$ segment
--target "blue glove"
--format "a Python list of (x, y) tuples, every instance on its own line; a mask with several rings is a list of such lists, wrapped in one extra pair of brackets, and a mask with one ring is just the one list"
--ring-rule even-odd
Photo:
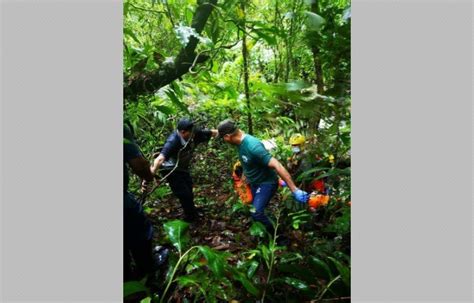
[(308, 199), (309, 199), (309, 195), (308, 193), (297, 188), (292, 194), (294, 199), (301, 203), (307, 203)]

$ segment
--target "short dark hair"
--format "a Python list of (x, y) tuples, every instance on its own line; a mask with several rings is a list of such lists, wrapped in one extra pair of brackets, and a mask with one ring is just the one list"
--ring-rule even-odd
[(226, 119), (219, 124), (217, 128), (219, 136), (221, 138), (228, 134), (233, 134), (238, 128), (235, 122), (236, 121), (234, 121), (230, 119)]
[(191, 119), (187, 118), (182, 118), (178, 121), (177, 128), (180, 131), (190, 131), (192, 130), (194, 126), (194, 122)]

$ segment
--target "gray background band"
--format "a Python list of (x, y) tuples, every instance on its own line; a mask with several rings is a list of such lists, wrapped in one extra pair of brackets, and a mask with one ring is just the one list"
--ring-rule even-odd
[(354, 1), (352, 9), (352, 194), (352, 298), (354, 302), (459, 301), (471, 302), (472, 296), (472, 174), (472, 114), (471, 77), (472, 5), (470, 1)]
[(2, 131), (1, 135), (2, 147), (1, 176), (2, 190), (1, 239), (2, 243), (1, 282), (1, 302), (28, 301), (61, 302), (74, 301), (121, 302), (122, 295), (122, 127), (122, 1), (34, 1), (3, 1), (1, 5), (2, 41)]

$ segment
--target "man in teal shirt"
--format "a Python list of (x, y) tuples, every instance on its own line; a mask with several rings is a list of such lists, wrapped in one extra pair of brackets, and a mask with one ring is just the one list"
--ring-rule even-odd
[(265, 214), (265, 209), (271, 199), (276, 192), (278, 187), (278, 175), (287, 184), (293, 195), (294, 199), (301, 203), (306, 203), (310, 195), (296, 187), (290, 175), (283, 165), (268, 152), (261, 141), (253, 136), (245, 133), (239, 129), (234, 121), (228, 119), (221, 122), (217, 128), (219, 136), (226, 142), (238, 146), (239, 157), (245, 175), (250, 185), (253, 198), (252, 204), (255, 208), (255, 212), (251, 215), (253, 219), (260, 222), (266, 226), (268, 231), (273, 234), (274, 228), (268, 217)]

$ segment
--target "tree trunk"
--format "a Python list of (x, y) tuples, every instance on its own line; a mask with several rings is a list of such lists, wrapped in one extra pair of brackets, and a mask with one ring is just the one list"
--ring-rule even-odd
[[(323, 96), (324, 92), (324, 84), (322, 66), (320, 56), (320, 50), (318, 45), (313, 44), (311, 48), (312, 49), (314, 65), (315, 77), (315, 81), (314, 81), (317, 86), (317, 93)], [(312, 124), (316, 132), (319, 128), (319, 124), (321, 119), (321, 115), (319, 112), (315, 114), (315, 118)], [(311, 11), (314, 13), (319, 14), (319, 0), (315, 0), (311, 6)]]
[(293, 1), (292, 11), (291, 9), (292, 17), (290, 22), (290, 26), (286, 45), (287, 49), (286, 65), (285, 78), (285, 82), (288, 82), (290, 73), (292, 57), (292, 53), (293, 35), (295, 19), (295, 12), (296, 2), (298, 1)]
[[(278, 82), (279, 76), (280, 65), (278, 61), (278, 53), (280, 52), (278, 46), (278, 42), (274, 48), (274, 63), (275, 67), (274, 76), (273, 82), (276, 83)], [(275, 28), (279, 28), (280, 27), (278, 22), (279, 18), (279, 10), (278, 6), (279, 0), (276, 0), (275, 3), (275, 7), (274, 24)]]
[(244, 29), (243, 34), (242, 50), (243, 62), (244, 85), (244, 89), (247, 103), (247, 114), (248, 130), (249, 134), (253, 135), (253, 126), (251, 113), (250, 98), (248, 82), (249, 75), (248, 74), (248, 52), (246, 42), (247, 42), (245, 30), (246, 21), (245, 23), (246, 18), (245, 7), (245, 2), (241, 0), (241, 8), (243, 12), (244, 18), (243, 16), (242, 28)]
[(320, 53), (319, 48), (315, 47), (314, 46), (312, 50), (313, 52), (314, 67), (315, 73), (315, 83), (317, 86), (317, 93), (322, 95), (324, 92), (324, 84), (322, 67), (320, 57)]
[[(209, 57), (202, 55), (198, 56), (195, 51), (199, 40), (193, 35), (186, 46), (179, 53), (171, 66), (162, 66), (156, 71), (149, 73), (142, 73), (124, 80), (124, 98), (128, 100), (135, 100), (142, 95), (153, 93), (159, 89), (186, 74), (192, 66), (206, 61)], [(210, 15), (218, 0), (198, 0), (198, 5), (194, 14), (191, 26), (199, 34), (202, 32)]]

